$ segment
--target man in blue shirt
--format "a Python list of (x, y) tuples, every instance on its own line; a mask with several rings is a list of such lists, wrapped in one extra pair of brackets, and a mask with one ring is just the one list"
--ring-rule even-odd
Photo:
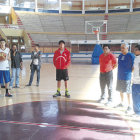
[(115, 107), (122, 107), (124, 106), (123, 101), (124, 103), (124, 93), (127, 93), (128, 105), (128, 109), (127, 107), (126, 113), (128, 113), (132, 111), (131, 107), (130, 106), (130, 101), (131, 85), (131, 77), (132, 73), (134, 66), (133, 68), (135, 56), (131, 53), (128, 52), (129, 46), (128, 44), (122, 44), (121, 46), (121, 50), (122, 54), (119, 55), (118, 60), (118, 71), (117, 82), (117, 86), (116, 90), (120, 92), (121, 102), (120, 104)]

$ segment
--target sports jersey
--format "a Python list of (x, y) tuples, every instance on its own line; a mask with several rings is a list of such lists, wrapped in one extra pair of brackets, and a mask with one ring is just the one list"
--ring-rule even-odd
[(0, 61), (0, 70), (9, 70), (10, 69), (8, 60), (7, 60), (9, 53), (10, 49), (9, 51), (9, 48), (5, 48), (3, 51), (0, 47), (0, 52), (2, 52), (6, 54), (6, 60), (2, 61)]
[(120, 54), (118, 58), (118, 80), (131, 80), (132, 70), (134, 64), (134, 60), (135, 58), (134, 54), (130, 53), (125, 54), (127, 55)]

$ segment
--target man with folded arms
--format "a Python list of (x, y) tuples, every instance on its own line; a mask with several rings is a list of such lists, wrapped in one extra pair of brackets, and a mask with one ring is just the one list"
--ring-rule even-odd
[(107, 84), (108, 90), (108, 102), (104, 105), (111, 105), (112, 103), (112, 91), (113, 77), (113, 73), (112, 71), (115, 67), (116, 69), (117, 63), (116, 57), (110, 52), (110, 46), (106, 44), (107, 45), (103, 45), (103, 51), (104, 53), (100, 55), (99, 59), (100, 67), (100, 82), (101, 92), (101, 96), (99, 100), (98, 99), (98, 103), (104, 103), (105, 101), (105, 90)]

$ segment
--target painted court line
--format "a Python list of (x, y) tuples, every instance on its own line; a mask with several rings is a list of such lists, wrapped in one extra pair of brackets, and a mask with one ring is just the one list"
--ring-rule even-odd
[(30, 125), (44, 127), (54, 127), (58, 128), (71, 129), (78, 129), (82, 130), (95, 131), (99, 132), (110, 133), (124, 135), (129, 135), (134, 136), (134, 133), (130, 132), (118, 131), (119, 130), (105, 129), (92, 128), (84, 127), (72, 126), (64, 125), (59, 125), (44, 123), (38, 123), (24, 122), (14, 121), (0, 120), (0, 123), (12, 124), (25, 125)]

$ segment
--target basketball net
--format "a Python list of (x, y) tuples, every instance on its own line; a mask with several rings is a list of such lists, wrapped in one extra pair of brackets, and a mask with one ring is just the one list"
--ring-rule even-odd
[(93, 31), (95, 35), (97, 35), (99, 31), (95, 30), (96, 31)]

